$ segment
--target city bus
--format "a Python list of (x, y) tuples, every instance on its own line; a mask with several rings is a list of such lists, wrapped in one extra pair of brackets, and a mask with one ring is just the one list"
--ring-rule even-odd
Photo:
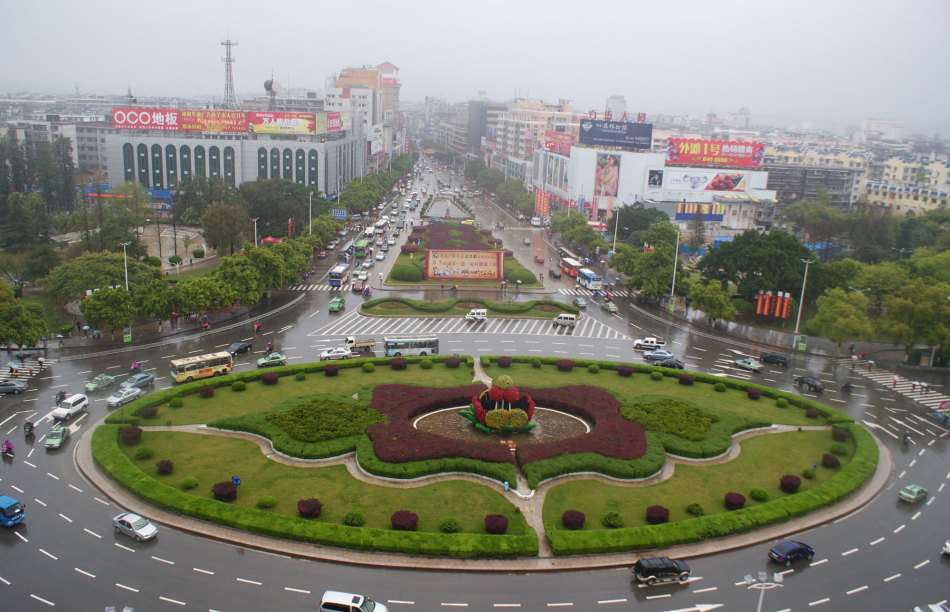
[(355, 245), (355, 252), (354, 254), (356, 258), (361, 258), (365, 257), (366, 253), (367, 244), (367, 240), (363, 239), (357, 241)]
[(564, 273), (571, 277), (578, 277), (578, 270), (582, 267), (581, 263), (574, 259), (565, 257), (561, 260), (560, 267)]
[(395, 356), (408, 356), (438, 354), (439, 350), (439, 341), (437, 337), (433, 336), (397, 336), (393, 337), (385, 337), (383, 343), (385, 355), (390, 357)]
[(230, 373), (233, 366), (233, 360), (231, 354), (227, 352), (214, 353), (170, 360), (170, 373), (175, 382), (189, 382), (198, 379), (216, 376)]
[(595, 291), (601, 290), (603, 285), (601, 277), (588, 268), (581, 268), (577, 270), (577, 280), (580, 285), (590, 290)]
[(349, 264), (342, 263), (334, 266), (330, 271), (328, 275), (328, 282), (331, 287), (341, 287), (348, 283), (349, 275)]
[(572, 259), (580, 262), (581, 258), (571, 251), (566, 248), (562, 246), (563, 247), (558, 247), (557, 251), (559, 256), (563, 259), (565, 258)]

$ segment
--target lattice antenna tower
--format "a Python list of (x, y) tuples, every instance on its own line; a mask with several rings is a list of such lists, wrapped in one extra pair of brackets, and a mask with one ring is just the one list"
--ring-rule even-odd
[(222, 62), (224, 62), (226, 67), (225, 74), (225, 92), (224, 96), (223, 107), (227, 109), (237, 109), (237, 103), (234, 89), (232, 64), (235, 60), (232, 55), (231, 47), (239, 44), (235, 41), (233, 42), (229, 39), (219, 44), (226, 47), (226, 57), (222, 58)]

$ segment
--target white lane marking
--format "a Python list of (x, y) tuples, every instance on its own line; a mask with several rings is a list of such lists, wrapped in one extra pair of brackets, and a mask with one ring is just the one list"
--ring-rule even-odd
[(127, 590), (136, 593), (140, 592), (139, 591), (139, 589), (138, 589), (124, 585), (120, 583), (115, 583), (115, 586), (119, 588)]
[(286, 591), (304, 594), (309, 594), (312, 592), (309, 590), (300, 589), (289, 587), (284, 587), (285, 592)]
[(602, 600), (598, 600), (597, 603), (600, 604), (624, 603), (628, 601), (625, 597), (622, 599)]
[(94, 497), (94, 500), (104, 505), (108, 506), (111, 504), (110, 503), (101, 499), (97, 497)]
[(884, 582), (889, 582), (894, 580), (902, 576), (901, 572), (884, 579)]
[(74, 568), (74, 572), (75, 571), (93, 579), (97, 577), (95, 575), (85, 571), (78, 568)]
[(44, 507), (48, 507), (46, 506), (48, 505), (41, 500), (37, 498), (33, 498), (35, 499), (33, 500)]
[(80, 493), (83, 493), (83, 490), (71, 484), (68, 485), (68, 486), (76, 491)]
[(830, 601), (830, 598), (825, 598), (811, 602), (808, 604), (810, 607), (820, 605), (826, 603)]
[(842, 553), (841, 552), (841, 556), (848, 556), (855, 553), (859, 551), (859, 549), (858, 548), (854, 548), (849, 550)]
[(170, 565), (174, 565), (176, 564), (172, 561), (171, 561), (161, 558), (154, 556), (150, 557), (154, 560)]
[(845, 592), (847, 595), (851, 595), (868, 589), (869, 587), (866, 585), (859, 587), (850, 590)]
[(30, 597), (33, 599), (43, 603), (49, 606), (55, 606), (55, 603), (40, 597), (34, 594), (30, 594)]
[(915, 570), (925, 566), (930, 563), (930, 560), (925, 560), (921, 562), (913, 566)]
[(199, 568), (195, 567), (194, 566), (193, 571), (201, 573), (208, 575), (214, 575), (213, 571), (206, 570)]
[(825, 558), (820, 560), (813, 562), (809, 564), (810, 567), (814, 567), (828, 562), (828, 558)]
[(870, 543), (871, 546), (874, 546), (884, 541), (886, 539), (883, 537), (881, 537), (871, 542)]
[(899, 533), (901, 531), (906, 527), (904, 526), (906, 525), (902, 524), (901, 525), (894, 529), (893, 532), (895, 534)]
[(83, 531), (97, 538), (97, 539), (101, 539), (102, 537), (101, 535), (96, 533), (92, 531), (87, 528), (84, 528)]
[(126, 551), (134, 553), (135, 551), (134, 549), (130, 548), (118, 543), (114, 543), (115, 546)]
[(261, 586), (262, 584), (261, 582), (240, 578), (235, 578), (236, 581), (257, 586)]
[(185, 602), (183, 602), (165, 597), (160, 595), (159, 600), (166, 602), (175, 604), (181, 606), (186, 606)]
[(58, 517), (59, 516), (68, 522), (71, 523), (74, 521), (62, 513), (58, 513)]
[(39, 551), (50, 558), (54, 560), (58, 560), (58, 558), (52, 554), (41, 548), (40, 547)]

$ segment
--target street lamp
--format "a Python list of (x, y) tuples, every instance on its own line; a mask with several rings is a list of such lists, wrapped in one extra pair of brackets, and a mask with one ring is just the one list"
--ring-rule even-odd
[(678, 258), (678, 247), (680, 239), (680, 233), (681, 232), (677, 231), (677, 236), (676, 245), (674, 251), (673, 272), (671, 288), (671, 300), (673, 300), (671, 307), (671, 313), (675, 305), (675, 289), (676, 273)]
[(258, 217), (252, 220), (254, 224), (254, 246), (257, 247), (258, 240), (257, 239), (257, 222), (260, 218)]
[(309, 234), (312, 234), (312, 198), (313, 192), (311, 191), (309, 195)]
[(903, 247), (899, 249), (892, 247), (891, 250), (894, 250), (899, 252), (899, 259), (902, 259), (904, 252), (912, 253), (915, 250), (911, 249), (903, 248)]
[(768, 572), (763, 571), (759, 571), (756, 578), (750, 574), (744, 575), (744, 581), (748, 589), (754, 589), (760, 592), (756, 612), (761, 612), (765, 591), (783, 586), (783, 576), (779, 573), (773, 573), (770, 581)]
[(808, 267), (812, 261), (801, 258), (801, 262), (805, 263), (805, 272), (804, 274), (802, 288), (798, 306), (798, 311), (796, 319), (796, 325), (794, 333), (797, 336), (799, 332), (799, 328), (802, 306), (804, 299), (806, 282), (807, 282)]
[(130, 245), (131, 241), (120, 243), (123, 248), (123, 252), (125, 275), (125, 288), (127, 292), (129, 289), (128, 279), (127, 258), (127, 254), (126, 247)]

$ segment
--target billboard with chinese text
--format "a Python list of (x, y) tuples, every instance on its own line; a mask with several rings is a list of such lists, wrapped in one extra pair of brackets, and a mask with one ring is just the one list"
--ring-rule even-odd
[(598, 146), (631, 150), (652, 150), (652, 124), (588, 119), (581, 119), (580, 124), (579, 143), (583, 145)]
[(425, 275), (426, 280), (440, 279), (449, 280), (488, 280), (499, 281), (504, 278), (503, 271), (504, 251), (468, 251), (426, 250)]
[(747, 176), (740, 172), (725, 172), (690, 170), (676, 170), (668, 168), (662, 174), (662, 188), (669, 190), (702, 191), (735, 192), (742, 192), (746, 191)]
[(279, 134), (299, 134), (316, 135), (316, 119), (314, 113), (285, 112), (248, 112), (247, 117), (250, 132), (256, 133)]
[(765, 151), (765, 143), (721, 141), (696, 139), (669, 138), (665, 160), (667, 164), (675, 164), (699, 166), (730, 166), (758, 168), (763, 166)]
[(314, 135), (340, 131), (349, 119), (349, 113), (332, 112), (322, 113), (290, 112), (266, 112), (222, 110), (141, 108), (114, 107), (112, 111), (113, 127), (119, 129), (168, 131), (192, 131), (218, 133), (250, 133), (269, 134)]
[(554, 152), (564, 156), (569, 157), (574, 138), (571, 134), (546, 130), (544, 133), (544, 149)]

